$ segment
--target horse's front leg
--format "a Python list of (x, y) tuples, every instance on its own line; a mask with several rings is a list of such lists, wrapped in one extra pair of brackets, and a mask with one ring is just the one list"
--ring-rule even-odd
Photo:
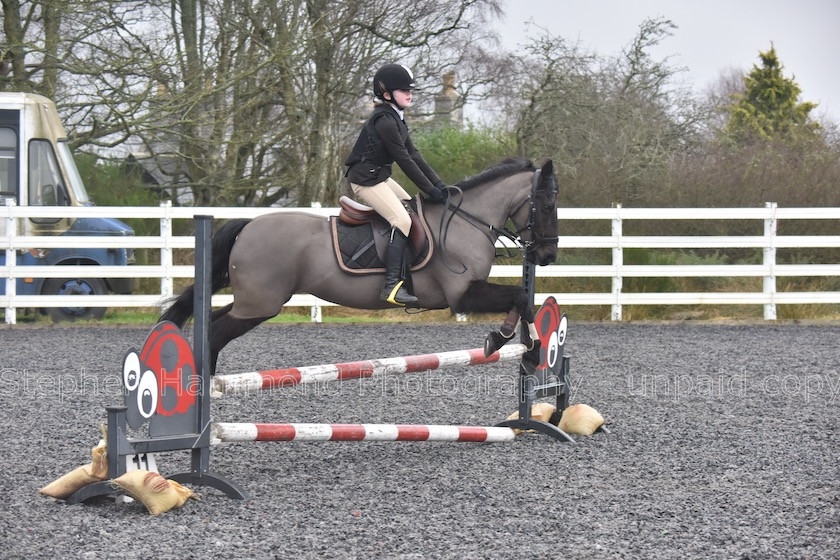
[(486, 337), (484, 350), (487, 357), (510, 340), (515, 333), (516, 325), (521, 317), (527, 323), (529, 340), (529, 349), (533, 349), (534, 341), (539, 340), (534, 323), (534, 314), (533, 307), (523, 287), (494, 284), (484, 281), (472, 281), (452, 310), (457, 313), (498, 313), (509, 312), (499, 331), (492, 332)]

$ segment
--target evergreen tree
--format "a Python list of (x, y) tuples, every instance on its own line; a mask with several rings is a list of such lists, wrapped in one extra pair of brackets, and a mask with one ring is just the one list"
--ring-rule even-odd
[(744, 92), (734, 94), (732, 103), (725, 109), (728, 114), (727, 126), (723, 131), (724, 139), (739, 144), (752, 144), (764, 140), (788, 140), (814, 138), (818, 133), (820, 126), (816, 121), (811, 120), (809, 114), (817, 105), (811, 102), (798, 102), (801, 90), (796, 81), (784, 77), (782, 71), (783, 67), (772, 44), (768, 52), (760, 52), (761, 66), (755, 65), (749, 74), (744, 77)]

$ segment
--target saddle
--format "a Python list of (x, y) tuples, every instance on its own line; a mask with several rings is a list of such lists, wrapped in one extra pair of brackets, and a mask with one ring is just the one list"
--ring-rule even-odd
[[(353, 274), (380, 274), (384, 272), (384, 257), (391, 230), (391, 225), (372, 208), (342, 195), (339, 201), (340, 205), (339, 215), (330, 217), (330, 225), (333, 249), (339, 266), (343, 271)], [(407, 207), (412, 222), (406, 259), (410, 271), (420, 270), (428, 264), (433, 253), (433, 245), (430, 230), (424, 216), (420, 196), (410, 201)]]

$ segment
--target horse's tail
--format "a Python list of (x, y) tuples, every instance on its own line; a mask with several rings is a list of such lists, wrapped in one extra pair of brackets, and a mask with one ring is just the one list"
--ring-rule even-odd
[[(236, 219), (229, 221), (216, 231), (212, 238), (211, 293), (215, 293), (231, 284), (228, 271), (230, 254), (237, 237), (241, 231), (252, 220), (246, 219)], [(170, 299), (171, 303), (167, 309), (159, 316), (159, 321), (170, 321), (181, 328), (193, 314), (194, 284), (186, 288), (181, 294)]]

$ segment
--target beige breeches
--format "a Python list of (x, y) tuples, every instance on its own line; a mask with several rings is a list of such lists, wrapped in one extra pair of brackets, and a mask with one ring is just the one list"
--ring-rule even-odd
[(411, 196), (391, 177), (373, 186), (362, 186), (351, 183), (351, 188), (361, 201), (370, 206), (393, 227), (398, 229), (407, 237), (411, 226), (411, 219), (402, 202), (404, 200), (410, 200)]

